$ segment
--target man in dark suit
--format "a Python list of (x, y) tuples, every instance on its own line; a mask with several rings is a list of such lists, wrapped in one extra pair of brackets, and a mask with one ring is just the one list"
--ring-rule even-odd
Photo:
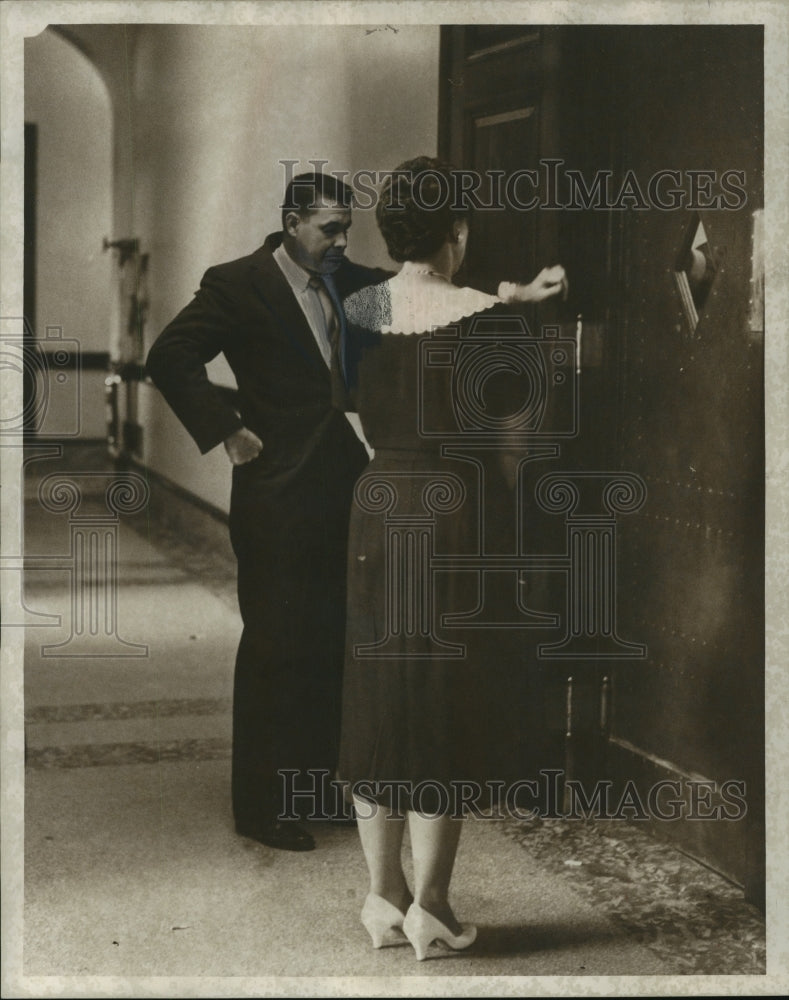
[[(353, 485), (367, 461), (366, 450), (336, 403), (342, 392), (344, 318), (340, 300), (355, 290), (384, 279), (388, 273), (358, 266), (345, 258), (353, 192), (330, 175), (308, 174), (293, 178), (286, 191), (282, 215), (283, 228), (249, 256), (208, 269), (194, 298), (159, 335), (148, 356), (147, 371), (204, 454), (222, 442), (233, 465), (230, 523), (231, 540), (238, 562), (238, 597), (244, 627), (236, 661), (233, 714), (232, 796), (236, 831), (271, 846), (291, 850), (312, 850), (314, 838), (295, 820), (282, 820), (282, 770), (335, 769), (337, 751), (344, 638), (347, 528)], [(208, 380), (205, 364), (223, 352), (238, 382), (235, 406)]]

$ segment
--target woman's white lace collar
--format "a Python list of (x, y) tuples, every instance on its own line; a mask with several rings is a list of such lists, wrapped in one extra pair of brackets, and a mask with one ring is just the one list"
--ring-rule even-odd
[(391, 319), (389, 324), (381, 328), (382, 333), (409, 335), (451, 325), (466, 317), (489, 308), (502, 300), (469, 287), (459, 288), (438, 276), (430, 275), (423, 267), (413, 266), (407, 269), (404, 264), (404, 269), (398, 277), (388, 282), (390, 295)]

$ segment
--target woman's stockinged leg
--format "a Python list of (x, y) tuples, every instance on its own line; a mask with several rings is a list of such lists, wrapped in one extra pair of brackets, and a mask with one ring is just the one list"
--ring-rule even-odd
[(370, 877), (370, 892), (385, 899), (404, 914), (413, 900), (403, 871), (401, 858), (403, 838), (405, 830), (405, 816), (381, 805), (354, 796), (357, 826)]
[(446, 815), (435, 816), (409, 812), (408, 819), (414, 869), (414, 897), (417, 904), (438, 919), (455, 935), (461, 933), (461, 926), (455, 918), (448, 900), (449, 887), (461, 832), (463, 820)]

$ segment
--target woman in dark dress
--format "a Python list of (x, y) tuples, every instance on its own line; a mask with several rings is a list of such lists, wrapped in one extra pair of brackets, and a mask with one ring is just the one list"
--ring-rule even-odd
[[(545, 269), (530, 286), (499, 286), (499, 297), (451, 284), (464, 258), (468, 233), (466, 213), (440, 197), (452, 180), (452, 170), (437, 160), (422, 157), (399, 166), (381, 193), (376, 214), (391, 257), (404, 265), (393, 279), (358, 292), (346, 301), (356, 407), (375, 457), (357, 484), (350, 525), (347, 645), (339, 774), (352, 788), (360, 837), (371, 880), (361, 917), (376, 947), (411, 942), (420, 960), (434, 940), (459, 950), (473, 943), (477, 928), (457, 922), (447, 897), (460, 834), (462, 809), (457, 810), (457, 781), (474, 773), (465, 753), (472, 744), (475, 696), (484, 686), (484, 657), (496, 631), (462, 644), (448, 641), (436, 626), (443, 614), (469, 610), (468, 573), (426, 571), (430, 558), (472, 552), (478, 519), (469, 464), (442, 455), (440, 430), (458, 423), (448, 380), (427, 364), (425, 349), (444, 330), (448, 345), (457, 344), (476, 320), (507, 312), (506, 301), (539, 301), (567, 288), (562, 267)], [(409, 827), (415, 890), (410, 892), (400, 860), (406, 821)]]

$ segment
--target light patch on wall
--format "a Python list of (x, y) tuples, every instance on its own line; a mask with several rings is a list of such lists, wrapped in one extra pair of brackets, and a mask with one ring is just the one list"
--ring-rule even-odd
[(763, 208), (753, 211), (752, 218), (751, 275), (750, 284), (748, 328), (753, 340), (759, 341), (764, 335), (765, 287), (764, 215)]
[(692, 334), (696, 332), (702, 311), (706, 303), (717, 272), (717, 261), (709, 242), (707, 233), (699, 215), (695, 212), (676, 262), (674, 274), (690, 330)]

